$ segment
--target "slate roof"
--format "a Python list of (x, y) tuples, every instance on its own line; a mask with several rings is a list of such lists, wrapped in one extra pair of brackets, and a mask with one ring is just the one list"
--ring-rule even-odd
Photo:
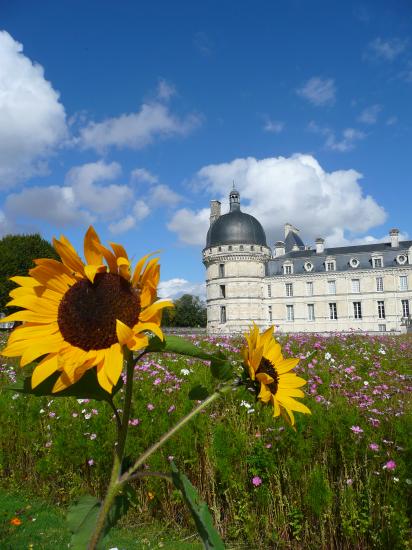
[(226, 214), (220, 216), (210, 227), (207, 234), (206, 244), (206, 248), (219, 245), (236, 244), (253, 244), (267, 246), (265, 233), (261, 225), (257, 219), (250, 215), (237, 210), (234, 210)]
[[(326, 248), (322, 254), (317, 254), (315, 249), (305, 250), (291, 251), (279, 257), (269, 260), (265, 273), (269, 276), (283, 275), (283, 264), (287, 259), (293, 263), (293, 273), (298, 274), (325, 273), (325, 262), (327, 257), (333, 257), (336, 261), (336, 271), (350, 271), (354, 273), (359, 270), (374, 269), (372, 263), (372, 254), (375, 253), (382, 256), (383, 260), (383, 269), (397, 267), (411, 267), (408, 263), (401, 265), (396, 261), (396, 257), (401, 253), (407, 254), (409, 249), (412, 245), (412, 240), (399, 242), (399, 247), (391, 247), (391, 243), (382, 243), (330, 248)], [(349, 263), (351, 258), (357, 258), (360, 265), (356, 268), (351, 267)], [(313, 270), (309, 272), (304, 269), (304, 265), (308, 260), (314, 265)]]
[(304, 249), (305, 246), (298, 234), (293, 231), (290, 231), (286, 237), (284, 243), (285, 241), (285, 248), (286, 252), (288, 252), (292, 251), (293, 247), (293, 246), (297, 245), (300, 248)]

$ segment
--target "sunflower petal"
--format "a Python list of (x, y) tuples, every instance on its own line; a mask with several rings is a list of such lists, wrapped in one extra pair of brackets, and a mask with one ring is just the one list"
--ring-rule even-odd
[(260, 392), (258, 395), (258, 397), (262, 402), (267, 403), (272, 399), (272, 394), (271, 392), (265, 383), (261, 383)]
[(84, 242), (84, 255), (86, 260), (89, 265), (93, 265), (100, 266), (103, 262), (103, 256), (101, 251), (98, 246), (95, 246), (100, 244), (100, 240), (96, 232), (92, 226), (90, 226), (87, 231), (85, 235)]
[(132, 340), (134, 336), (134, 332), (131, 328), (121, 321), (117, 319), (116, 322), (116, 332), (118, 340), (121, 345), (126, 345)]
[(276, 369), (279, 374), (284, 374), (296, 367), (299, 362), (300, 358), (287, 358), (289, 359), (285, 359), (279, 363), (275, 364)]
[(287, 409), (288, 409), (307, 414), (311, 414), (310, 410), (307, 406), (291, 397), (287, 396), (280, 396), (279, 394), (279, 398), (277, 395), (278, 402)]
[(74, 272), (82, 274), (84, 273), (84, 264), (80, 258), (74, 250), (66, 244), (54, 238), (53, 241), (53, 245), (60, 257), (64, 265), (68, 267)]
[(123, 353), (120, 345), (116, 343), (111, 346), (106, 352), (106, 355), (104, 368), (108, 379), (114, 387), (117, 383), (123, 368)]
[(49, 355), (42, 361), (37, 365), (32, 374), (31, 381), (31, 385), (32, 389), (36, 388), (37, 386), (56, 371), (59, 370), (58, 357), (59, 356), (55, 353)]

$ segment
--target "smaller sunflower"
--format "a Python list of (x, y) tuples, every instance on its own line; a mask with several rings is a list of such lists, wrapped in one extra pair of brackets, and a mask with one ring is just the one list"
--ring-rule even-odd
[(258, 328), (255, 324), (245, 336), (248, 345), (242, 351), (247, 374), (259, 389), (258, 399), (264, 403), (272, 403), (274, 410), (274, 418), (282, 414), (293, 427), (295, 423), (293, 411), (311, 414), (309, 408), (293, 398), (297, 397), (304, 397), (304, 393), (299, 388), (306, 384), (306, 381), (290, 371), (298, 364), (299, 359), (295, 358), (285, 359), (282, 354), (281, 347), (273, 336), (274, 327), (272, 326), (261, 335)]

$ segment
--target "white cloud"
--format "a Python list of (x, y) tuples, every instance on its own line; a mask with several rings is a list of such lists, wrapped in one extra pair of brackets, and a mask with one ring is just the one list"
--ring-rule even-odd
[(188, 281), (182, 278), (173, 278), (166, 281), (159, 282), (158, 291), (159, 297), (164, 298), (170, 298), (174, 299), (178, 298), (184, 294), (189, 294), (193, 295), (198, 296), (202, 299), (206, 299), (206, 288), (204, 282), (200, 283), (196, 283)]
[(385, 40), (379, 37), (378, 37), (369, 43), (366, 50), (365, 57), (371, 59), (379, 59), (387, 61), (392, 61), (400, 55), (405, 49), (407, 45), (407, 40), (403, 40), (398, 38), (389, 39)]
[[(365, 196), (360, 184), (361, 174), (352, 169), (326, 172), (313, 156), (298, 154), (288, 158), (275, 157), (258, 160), (252, 157), (235, 159), (231, 162), (205, 166), (197, 173), (195, 184), (200, 189), (207, 190), (212, 198), (220, 197), (226, 205), (230, 184), (234, 180), (241, 194), (242, 210), (254, 215), (264, 226), (269, 244), (283, 237), (283, 223), (290, 222), (299, 227), (308, 244), (320, 235), (327, 238), (340, 230), (346, 233), (355, 234), (363, 233), (385, 221), (386, 214), (383, 208), (369, 195)], [(204, 246), (208, 227), (209, 209), (197, 211), (181, 209), (174, 216), (167, 227), (178, 234), (181, 241)]]
[(267, 119), (264, 125), (263, 129), (268, 132), (273, 133), (280, 133), (283, 131), (284, 127), (284, 123), (280, 121), (275, 121), (268, 119)]
[(88, 212), (80, 208), (72, 188), (68, 186), (48, 186), (46, 187), (32, 187), (26, 188), (17, 193), (10, 194), (7, 198), (5, 203), (5, 207), (7, 218), (13, 220), (17, 218), (42, 220), (52, 224), (58, 227), (70, 225), (85, 224), (89, 224), (93, 222), (95, 218)]
[(37, 174), (45, 173), (47, 167), (45, 160), (65, 138), (67, 132), (64, 107), (59, 101), (59, 95), (45, 78), (43, 67), (33, 62), (23, 54), (23, 46), (12, 38), (6, 31), (0, 31), (0, 187), (10, 187), (15, 183)]
[(164, 100), (166, 101), (168, 100), (176, 94), (176, 89), (174, 85), (170, 82), (167, 81), (163, 79), (161, 79), (158, 84), (158, 86), (157, 95), (160, 100)]
[(115, 184), (105, 185), (97, 184), (97, 182), (111, 180), (115, 179), (121, 175), (121, 168), (119, 164), (115, 162), (108, 164), (102, 161), (92, 163), (88, 163), (71, 169), (66, 176), (66, 183), (72, 187), (77, 202), (83, 206), (98, 214), (113, 214), (120, 211), (127, 201), (132, 198), (132, 189), (126, 185), (121, 185)]
[(395, 125), (398, 121), (398, 117), (396, 116), (390, 116), (386, 121), (386, 125), (390, 126)]
[(366, 134), (359, 130), (352, 128), (347, 128), (343, 130), (340, 137), (337, 137), (335, 132), (329, 128), (320, 126), (313, 121), (311, 121), (308, 126), (308, 130), (314, 133), (320, 134), (326, 138), (323, 146), (327, 149), (342, 152), (346, 152), (354, 149), (356, 142), (365, 138)]
[(209, 209), (206, 208), (196, 211), (185, 208), (178, 210), (173, 216), (171, 220), (167, 225), (168, 229), (177, 233), (180, 241), (187, 244), (194, 245), (204, 245), (209, 224), (209, 218), (210, 214)]
[(137, 221), (140, 221), (147, 217), (150, 213), (150, 209), (148, 205), (142, 200), (137, 200), (134, 205), (133, 209), (133, 213)]
[(128, 231), (134, 227), (136, 221), (134, 217), (130, 215), (129, 215), (116, 222), (109, 224), (109, 231), (114, 234), (118, 234), (123, 233)]
[(166, 206), (173, 207), (177, 205), (183, 198), (179, 194), (174, 191), (168, 186), (163, 184), (160, 184), (153, 187), (150, 192), (149, 200), (153, 206)]
[(358, 118), (359, 121), (363, 123), (371, 125), (376, 123), (377, 121), (378, 116), (382, 109), (382, 106), (378, 104), (374, 104), (374, 105), (368, 107), (364, 109)]
[(334, 79), (330, 78), (313, 77), (306, 82), (301, 88), (297, 89), (297, 94), (317, 106), (331, 105), (335, 103), (336, 97), (336, 88)]
[(158, 177), (147, 170), (143, 168), (136, 168), (138, 169), (134, 169), (131, 173), (131, 177), (132, 181), (136, 181), (141, 182), (153, 184), (158, 182)]
[(174, 136), (184, 136), (200, 125), (200, 116), (192, 114), (182, 119), (171, 113), (168, 107), (157, 102), (143, 104), (137, 113), (122, 114), (118, 117), (109, 118), (101, 122), (91, 122), (84, 128), (80, 132), (79, 144), (86, 149), (93, 149), (99, 152), (105, 151), (109, 147), (140, 149), (150, 144), (156, 139), (166, 138)]

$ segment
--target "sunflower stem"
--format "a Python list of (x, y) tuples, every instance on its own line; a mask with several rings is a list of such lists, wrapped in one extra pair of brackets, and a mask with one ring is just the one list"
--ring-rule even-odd
[(224, 393), (232, 389), (233, 385), (226, 385), (216, 391), (202, 402), (183, 418), (174, 426), (167, 431), (159, 440), (150, 447), (139, 457), (131, 468), (121, 476), (119, 481), (123, 485), (133, 476), (140, 466), (142, 466), (148, 458), (176, 433), (190, 421), (193, 417), (204, 409)]
[(133, 357), (133, 354), (125, 345), (124, 350), (126, 362), (126, 387), (122, 419), (121, 427), (118, 439), (116, 453), (122, 463), (126, 441), (130, 416), (131, 405), (133, 385), (133, 379), (134, 369), (136, 362)]

